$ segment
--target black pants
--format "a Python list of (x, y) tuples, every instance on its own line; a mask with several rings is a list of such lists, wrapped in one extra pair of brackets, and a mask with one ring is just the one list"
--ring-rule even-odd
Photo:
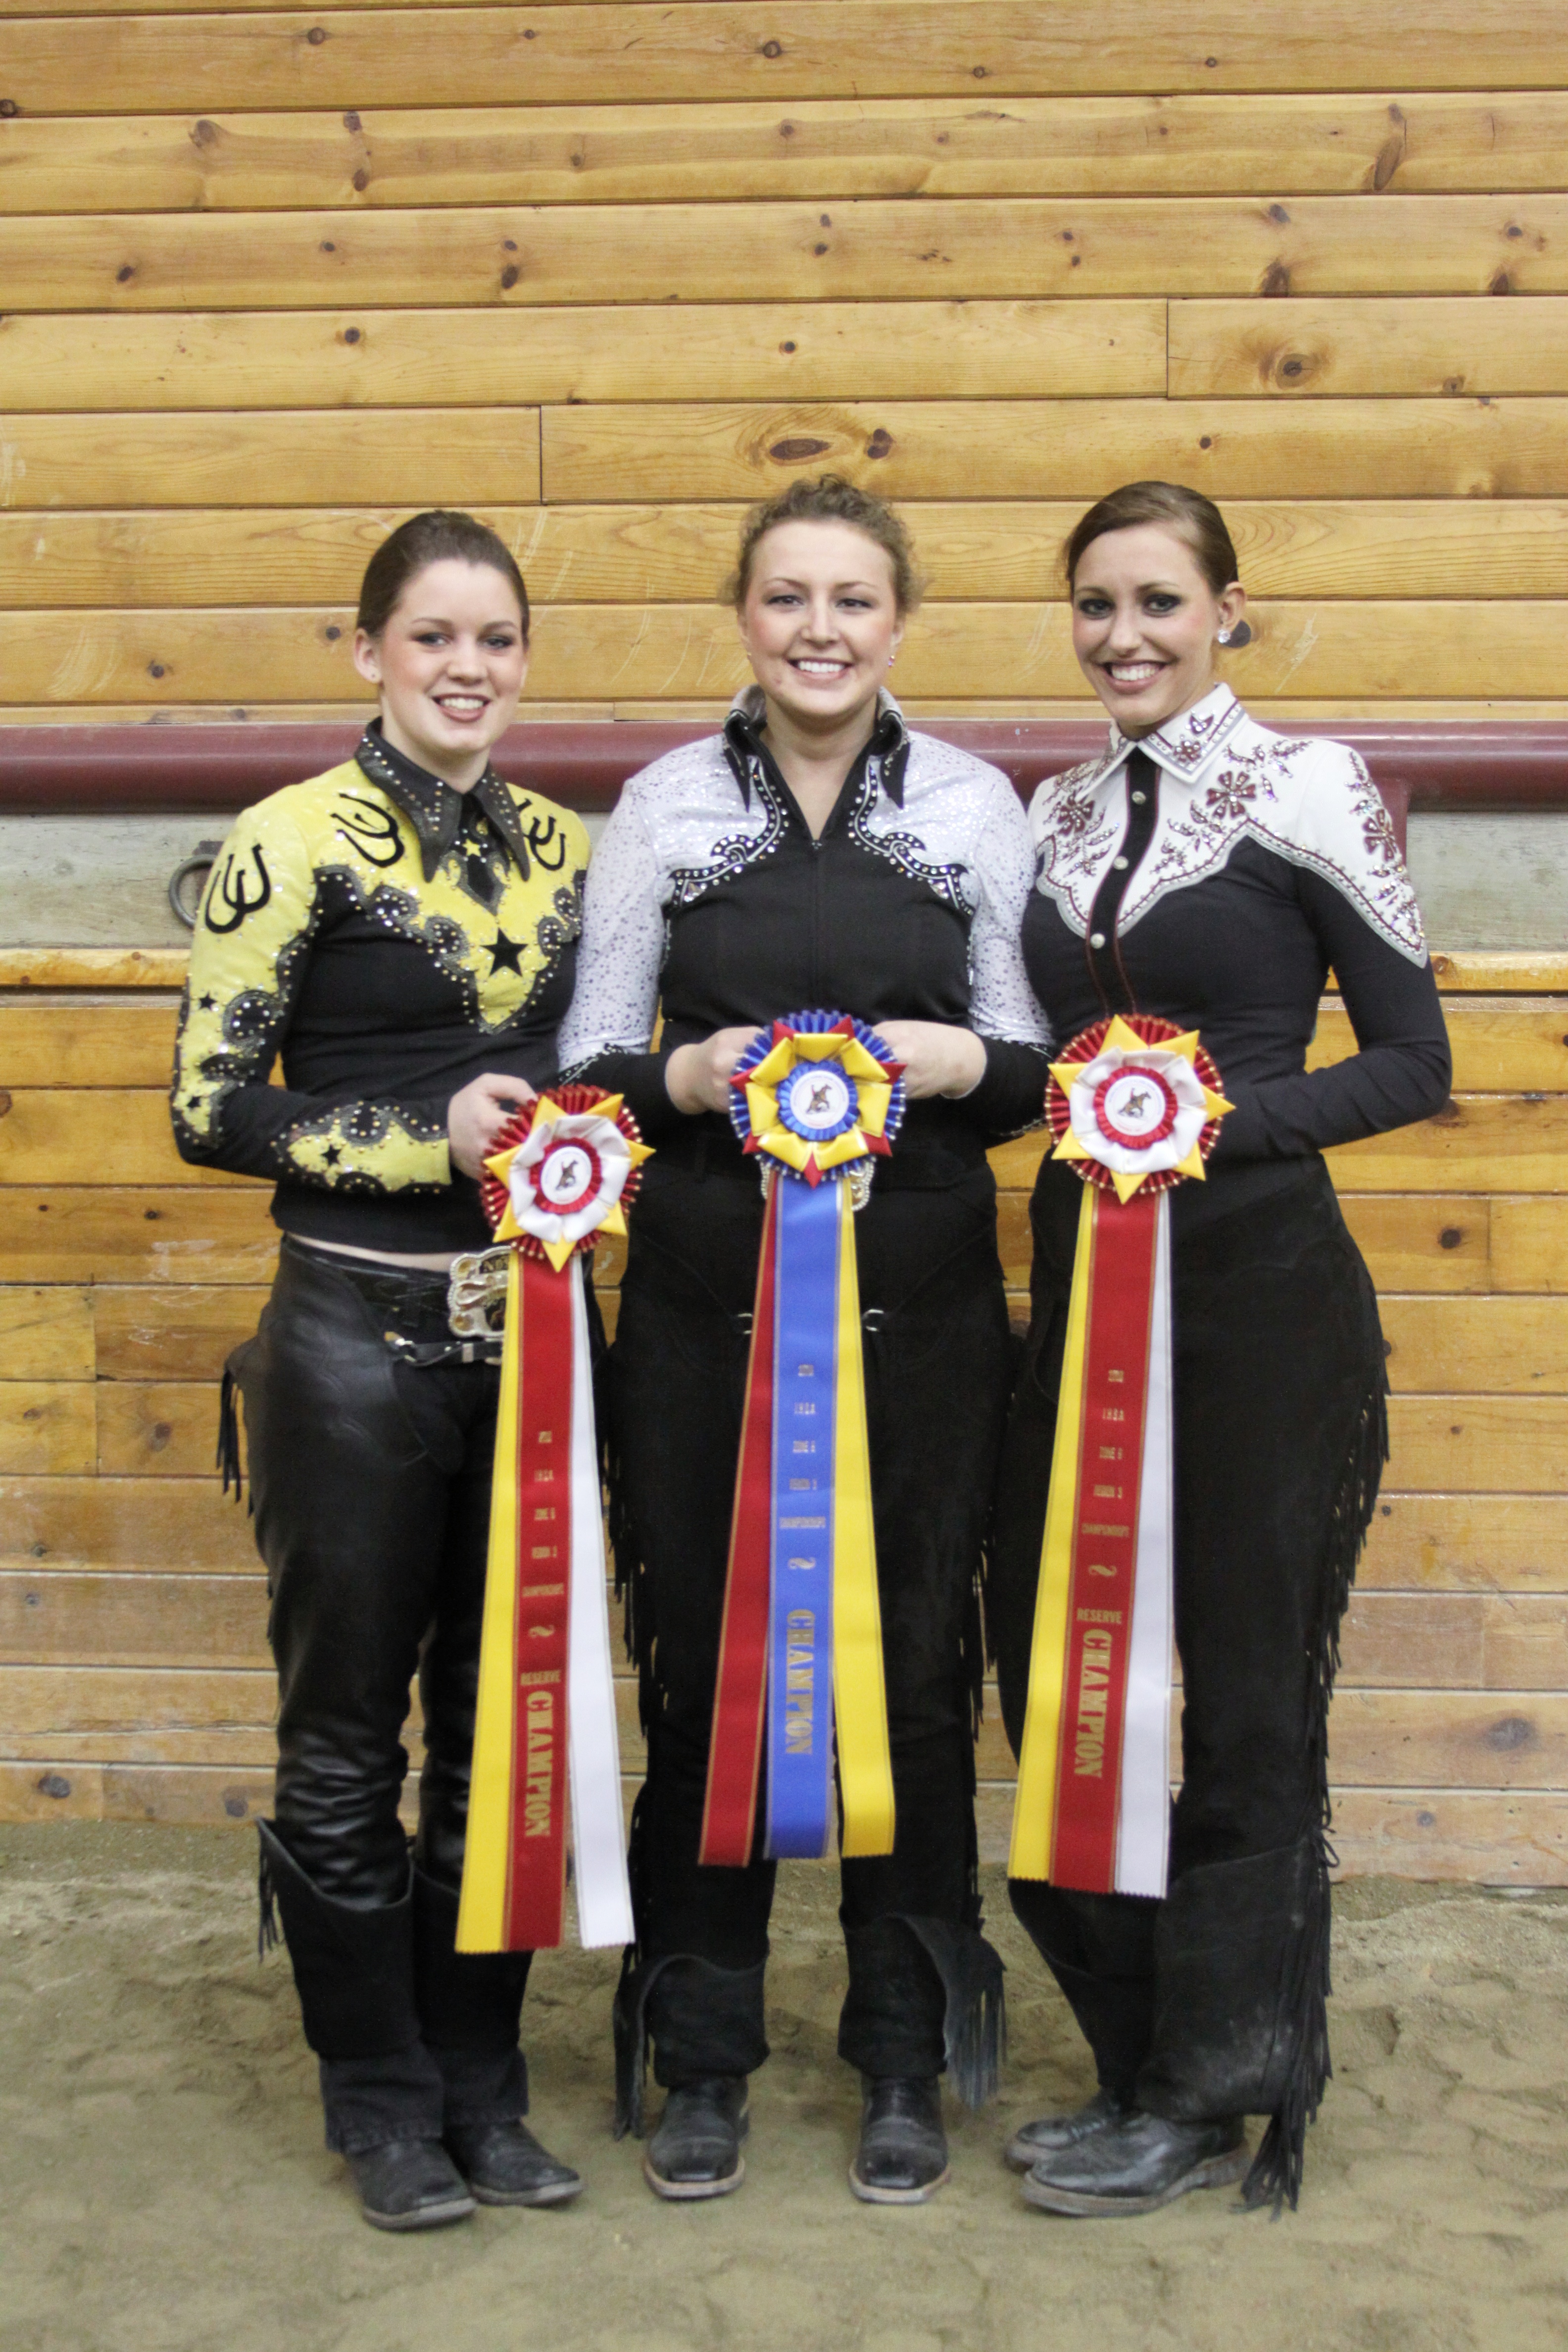
[[(1173, 1208), (1176, 1642), (1183, 1669), (1183, 1781), (1173, 1811), (1169, 1896), (1164, 1904), (1013, 1881), (1013, 1905), (1056, 1972), (1095, 2051), (1102, 2082), (1173, 2119), (1268, 2112), (1296, 2149), (1286, 2194), (1299, 2174), (1301, 2118), (1315, 2106), (1327, 2069), (1326, 1718), (1342, 1610), (1386, 1450), (1382, 1339), (1372, 1287), (1320, 1160), (1261, 1198), (1248, 1185), (1227, 1214), (1219, 1171), (1192, 1230)], [(1036, 1282), (1028, 1363), (1009, 1423), (989, 1607), (1005, 1724), (1016, 1753), (1022, 1743), (1031, 1635), (1080, 1186), (1067, 1170), (1047, 1163), (1035, 1200)]]
[[(271, 1642), (280, 1682), (275, 1841), (268, 1865), (300, 1983), (307, 2035), (321, 2058), (331, 2143), (351, 2148), (442, 2121), (443, 2092), (424, 2046), (434, 2052), (447, 2087), (445, 2112), (519, 2114), (526, 2105), (517, 2052), (517, 2017), (529, 1957), (467, 1958), (452, 1948), (468, 1810), (499, 1374), (487, 1364), (413, 1367), (397, 1360), (387, 1332), (420, 1342), (447, 1339), (445, 1276), (387, 1271), (313, 1252), (285, 1240), (274, 1290), (256, 1338), (237, 1351), (229, 1368), (243, 1395), (258, 1542), (268, 1570)], [(397, 1810), (408, 1759), (401, 1737), (417, 1669), (426, 1747), (413, 1864)]]
[[(994, 1186), (983, 1163), (936, 1189), (878, 1190), (856, 1219), (879, 1578), (897, 1820), (894, 1853), (842, 1864), (842, 1910), (850, 1965), (840, 2053), (872, 2075), (934, 2074), (952, 2053), (985, 1977), (974, 1875), (973, 1711), (982, 1666), (975, 1592), (987, 1504), (1006, 1407), (1010, 1347), (994, 1234)], [(717, 2072), (748, 2072), (765, 2057), (762, 1978), (775, 1867), (758, 1853), (747, 1868), (703, 1867), (698, 1861), (745, 1371), (763, 1214), (760, 1184), (752, 1167), (708, 1173), (653, 1160), (637, 1209), (610, 1368), (623, 1572), (630, 1572), (634, 1639), (643, 1671), (649, 1765), (634, 1831), (634, 1880), (642, 1977), (662, 2084)]]

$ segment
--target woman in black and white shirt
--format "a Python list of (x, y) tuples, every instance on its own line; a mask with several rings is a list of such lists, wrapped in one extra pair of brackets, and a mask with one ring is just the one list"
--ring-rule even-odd
[(1006, 1409), (1008, 1343), (986, 1145), (1041, 1115), (1044, 1031), (1018, 953), (1031, 863), (1022, 809), (1002, 773), (906, 725), (881, 686), (917, 591), (903, 528), (883, 505), (834, 478), (795, 486), (749, 520), (733, 595), (757, 683), (738, 698), (721, 734), (668, 755), (628, 782), (591, 867), (576, 995), (561, 1043), (569, 1071), (624, 1093), (650, 1144), (611, 1360), (611, 1432), (618, 1461), (619, 1557), (642, 1675), (649, 1767), (632, 1835), (638, 1948), (620, 1997), (623, 2119), (638, 2116), (645, 2023), (668, 2098), (644, 2167), (655, 2192), (672, 2199), (720, 2195), (740, 2184), (747, 2076), (766, 2056), (762, 2002), (773, 1864), (705, 1868), (698, 1858), (763, 1194), (727, 1118), (731, 1069), (758, 1028), (795, 1009), (838, 1009), (873, 1025), (906, 1066), (910, 1114), (857, 1224), (879, 1576), (898, 1824), (893, 1854), (842, 1864), (849, 1980), (839, 2051), (863, 2075), (867, 2103), (851, 2185), (872, 2200), (923, 2200), (947, 2175), (937, 2079), (948, 2059), (970, 2095), (984, 2088), (1000, 1997), (999, 1963), (978, 1930), (972, 1731), (982, 1664), (975, 1598), (986, 1505)]
[[(1038, 871), (1021, 933), (1027, 974), (1060, 1045), (1113, 1012), (1159, 1015), (1201, 1034), (1230, 1104), (1205, 1179), (1171, 1194), (1174, 1300), (1175, 1629), (1184, 1674), (1183, 1768), (1164, 1901), (1012, 1881), (1013, 1905), (1056, 1975), (1093, 2050), (1101, 2088), (1086, 2110), (1025, 2126), (1008, 2148), (1031, 2203), (1070, 2213), (1139, 2211), (1247, 2172), (1242, 2117), (1272, 2119), (1246, 2191), (1250, 2203), (1296, 2199), (1305, 2127), (1328, 2076), (1327, 1715), (1342, 1615), (1386, 1452), (1384, 1352), (1371, 1281), (1339, 1211), (1322, 1151), (1432, 1115), (1447, 1099), (1450, 1055), (1421, 923), (1389, 819), (1357, 755), (1338, 742), (1286, 737), (1258, 725), (1215, 674), (1215, 646), (1246, 642), (1235, 551), (1218, 510), (1195, 492), (1152, 481), (1119, 489), (1083, 517), (1066, 551), (1076, 652), (1113, 722), (1101, 756), (1042, 785), (1030, 810)], [(1033, 1195), (1034, 1270), (1028, 1360), (1010, 1423), (989, 1607), (1008, 1732), (1019, 1748), (1081, 1183), (1069, 1164), (1047, 1158)], [(1360, 1048), (1338, 1066), (1307, 1073), (1304, 1061), (1331, 966)]]

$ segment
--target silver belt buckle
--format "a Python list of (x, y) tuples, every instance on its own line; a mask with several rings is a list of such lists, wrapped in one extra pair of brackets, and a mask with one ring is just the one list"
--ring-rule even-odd
[(503, 1332), (510, 1250), (503, 1245), (458, 1255), (450, 1265), (447, 1304), (449, 1328), (455, 1336), (464, 1339), (497, 1338)]

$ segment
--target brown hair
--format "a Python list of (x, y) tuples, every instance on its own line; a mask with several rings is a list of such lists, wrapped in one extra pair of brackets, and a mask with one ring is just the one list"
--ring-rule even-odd
[(408, 584), (430, 564), (453, 558), (498, 570), (507, 581), (518, 600), (524, 645), (529, 638), (530, 609), (525, 583), (514, 556), (495, 531), (464, 511), (438, 509), (415, 515), (395, 529), (373, 554), (362, 581), (356, 626), (373, 637), (380, 636)]
[(1187, 546), (1210, 589), (1217, 595), (1238, 579), (1238, 562), (1230, 533), (1217, 507), (1205, 495), (1187, 487), (1157, 480), (1144, 480), (1124, 485), (1101, 499), (1083, 515), (1063, 547), (1062, 562), (1069, 591), (1085, 551), (1100, 537), (1129, 528), (1152, 524), (1168, 528)]
[(901, 616), (917, 608), (925, 586), (916, 569), (913, 547), (906, 526), (889, 505), (838, 476), (828, 473), (814, 480), (798, 478), (772, 499), (751, 509), (743, 522), (735, 570), (721, 591), (721, 601), (740, 610), (748, 591), (756, 549), (766, 534), (777, 526), (793, 521), (839, 522), (856, 530), (883, 550), (891, 562), (896, 606)]

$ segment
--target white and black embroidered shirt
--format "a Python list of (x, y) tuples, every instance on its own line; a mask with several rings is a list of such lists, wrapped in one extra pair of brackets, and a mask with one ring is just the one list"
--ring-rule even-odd
[[(739, 697), (723, 733), (670, 753), (628, 781), (591, 865), (574, 1000), (561, 1038), (563, 1066), (624, 1091), (651, 1141), (689, 1129), (664, 1090), (663, 1055), (727, 1026), (762, 1024), (797, 1009), (843, 1009), (864, 1020), (918, 1019), (970, 1026), (987, 1043), (987, 1073), (971, 1097), (935, 1108), (982, 1137), (1020, 1130), (1040, 1116), (1047, 1031), (1023, 971), (1019, 933), (1032, 871), (1026, 824), (1013, 787), (999, 771), (929, 736), (909, 733), (889, 698), (820, 838), (814, 840), (765, 746), (759, 689)], [(664, 1019), (660, 1055), (647, 1052), (659, 1007)]]
[[(1450, 1072), (1446, 1030), (1415, 904), (1389, 817), (1356, 753), (1331, 740), (1290, 738), (1260, 727), (1221, 686), (1192, 709), (1134, 745), (1113, 726), (1104, 755), (1041, 784), (1030, 806), (1037, 878), (1023, 929), (1027, 975), (1058, 1036), (1066, 1039), (1110, 1011), (1140, 1010), (1200, 1030), (1237, 1110), (1224, 1121), (1214, 1167), (1294, 1160), (1429, 1116), (1446, 1101)], [(1330, 966), (1340, 984), (1361, 1051), (1332, 1067), (1307, 1074), (1304, 1063)]]

